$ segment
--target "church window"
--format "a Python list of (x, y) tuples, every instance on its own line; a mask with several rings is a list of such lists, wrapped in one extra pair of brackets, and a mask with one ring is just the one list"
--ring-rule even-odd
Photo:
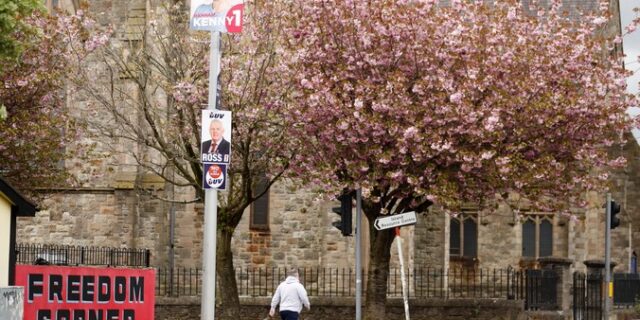
[(522, 224), (522, 256), (525, 257), (535, 258), (549, 256), (553, 255), (553, 224), (551, 216), (537, 215), (527, 215)]
[(252, 204), (250, 208), (250, 228), (258, 230), (269, 230), (269, 190), (265, 190), (268, 188), (269, 179), (263, 178), (258, 182), (253, 195), (258, 195), (262, 194)]
[(477, 233), (478, 233), (477, 222), (474, 217), (466, 215), (462, 215), (458, 217), (451, 218), (450, 223), (450, 230), (449, 234), (450, 238), (450, 256), (477, 257), (477, 244), (478, 240)]

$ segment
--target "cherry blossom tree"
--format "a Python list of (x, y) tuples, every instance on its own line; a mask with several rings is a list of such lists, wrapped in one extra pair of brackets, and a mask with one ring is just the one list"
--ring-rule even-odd
[(20, 43), (20, 57), (16, 59), (0, 59), (0, 76), (3, 84), (0, 88), (0, 103), (4, 120), (0, 120), (0, 174), (18, 188), (32, 196), (36, 195), (33, 191), (37, 188), (44, 188), (72, 183), (73, 179), (62, 162), (70, 156), (65, 148), (70, 141), (74, 141), (82, 133), (81, 126), (71, 118), (65, 105), (65, 80), (73, 66), (78, 64), (99, 44), (97, 32), (92, 28), (94, 21), (81, 10), (71, 15), (63, 13), (52, 15), (37, 11), (29, 17), (23, 18), (20, 23), (31, 27), (27, 33), (23, 28), (16, 28), (12, 35), (5, 35)]
[[(100, 137), (112, 141), (110, 152), (114, 154), (125, 154), (135, 160), (139, 170), (163, 179), (167, 188), (174, 188), (188, 195), (190, 190), (194, 196), (189, 199), (169, 199), (159, 192), (151, 192), (146, 194), (168, 201), (202, 202), (204, 198), (200, 144), (201, 109), (206, 108), (208, 95), (209, 50), (210, 36), (208, 32), (193, 32), (188, 29), (188, 10), (181, 1), (173, 1), (169, 5), (155, 9), (151, 19), (140, 31), (140, 41), (126, 43), (115, 38), (99, 52), (100, 72), (79, 69), (75, 82), (81, 93), (89, 96), (96, 110), (112, 117), (107, 120), (88, 121), (87, 125)], [(280, 20), (283, 12), (276, 1), (245, 1), (245, 14), (242, 34), (223, 34), (220, 85), (220, 109), (233, 112), (231, 160), (227, 177), (227, 190), (219, 193), (218, 211), (217, 260), (218, 286), (224, 294), (218, 295), (222, 303), (222, 319), (235, 319), (239, 317), (239, 302), (231, 244), (233, 234), (247, 208), (286, 172), (293, 148), (291, 140), (285, 138), (281, 105), (286, 103), (290, 88), (286, 78), (281, 77), (278, 51), (283, 47)]]
[[(289, 106), (290, 134), (302, 148), (292, 164), (292, 172), (306, 181), (336, 193), (344, 187), (363, 189), (363, 210), (371, 225), (377, 217), (414, 210), (422, 212), (434, 203), (453, 213), (463, 204), (473, 203), (482, 207), (509, 193), (519, 194), (541, 209), (567, 213), (570, 206), (584, 205), (585, 190), (605, 190), (608, 168), (624, 165), (625, 160), (608, 155), (607, 149), (622, 142), (622, 133), (629, 131), (632, 121), (624, 112), (636, 100), (625, 92), (625, 72), (614, 49), (621, 38), (597, 31), (606, 26), (610, 16), (606, 2), (591, 14), (569, 15), (559, 1), (552, 1), (549, 7), (524, 7), (516, 1), (504, 1), (492, 4), (455, 0), (448, 5), (438, 5), (438, 1), (301, 1), (291, 10), (287, 60), (297, 87), (294, 103)], [(372, 226), (370, 233), (370, 262), (367, 282), (365, 319), (383, 319), (393, 230), (376, 231)]]

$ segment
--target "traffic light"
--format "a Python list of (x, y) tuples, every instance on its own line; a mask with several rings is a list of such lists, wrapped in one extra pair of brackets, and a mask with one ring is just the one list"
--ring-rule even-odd
[(332, 223), (333, 226), (340, 230), (343, 236), (351, 236), (352, 232), (352, 197), (351, 193), (344, 193), (337, 198), (340, 202), (340, 207), (333, 207), (332, 211), (340, 216), (340, 220)]
[(619, 214), (621, 209), (619, 204), (612, 200), (611, 203), (610, 228), (614, 229), (620, 225), (620, 218), (617, 217), (617, 214)]

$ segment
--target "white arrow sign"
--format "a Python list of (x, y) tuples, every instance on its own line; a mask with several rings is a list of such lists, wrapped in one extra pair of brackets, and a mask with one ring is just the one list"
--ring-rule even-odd
[(415, 212), (407, 212), (405, 213), (392, 215), (384, 217), (377, 218), (374, 223), (374, 227), (378, 230), (382, 230), (402, 226), (416, 224), (417, 220)]

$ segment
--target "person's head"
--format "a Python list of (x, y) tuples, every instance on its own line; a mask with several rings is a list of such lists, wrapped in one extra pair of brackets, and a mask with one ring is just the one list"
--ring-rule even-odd
[(212, 6), (214, 8), (214, 12), (219, 13), (223, 13), (227, 12), (230, 8), (231, 7), (230, 2), (229, 0), (214, 0)]
[(222, 122), (219, 120), (213, 120), (210, 122), (209, 131), (210, 135), (213, 141), (218, 141), (221, 139), (224, 132), (224, 128)]
[(299, 274), (297, 268), (290, 268), (289, 270), (288, 268), (287, 275), (288, 277), (292, 277), (299, 278)]

